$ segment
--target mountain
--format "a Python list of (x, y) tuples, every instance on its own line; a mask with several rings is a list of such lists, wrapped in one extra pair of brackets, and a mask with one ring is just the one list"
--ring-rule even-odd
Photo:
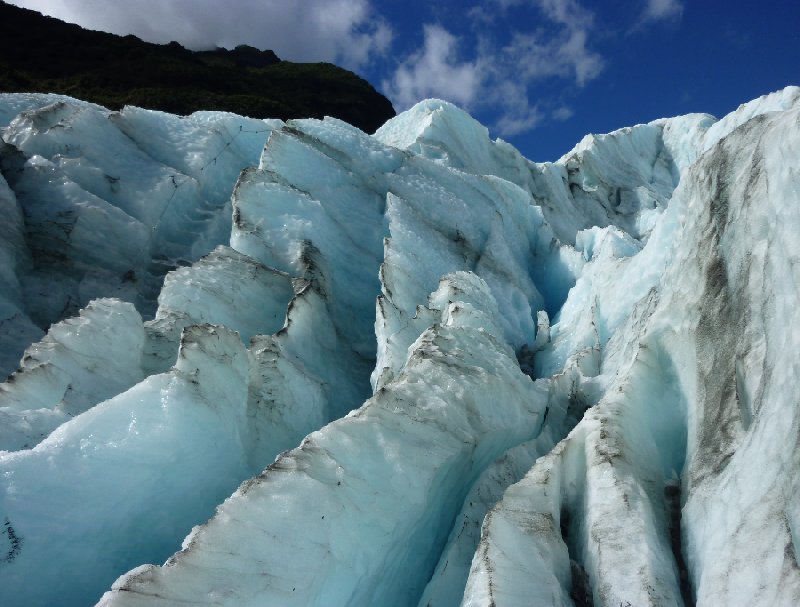
[(58, 95), (0, 95), (3, 232), (0, 255), (3, 351), (24, 348), (19, 367), (0, 388), (0, 599), (3, 605), (351, 605), (424, 606), (609, 605), (799, 605), (800, 327), (800, 244), (800, 88), (790, 87), (745, 104), (721, 119), (696, 113), (586, 137), (557, 162), (531, 163), (461, 110), (443, 101), (425, 100), (368, 135), (338, 119), (259, 120), (207, 111), (182, 118), (130, 107), (118, 112)]
[(390, 102), (367, 82), (351, 72), (328, 63), (299, 64), (280, 60), (273, 52), (242, 46), (232, 50), (221, 49), (193, 52), (175, 42), (165, 45), (150, 44), (130, 35), (123, 37), (85, 29), (0, 1), (0, 21), (3, 25), (3, 35), (0, 39), (0, 91), (54, 92), (69, 95), (115, 109), (130, 105), (185, 115), (201, 110), (222, 110), (253, 117), (282, 119), (332, 116), (346, 121), (370, 133), (395, 114)]

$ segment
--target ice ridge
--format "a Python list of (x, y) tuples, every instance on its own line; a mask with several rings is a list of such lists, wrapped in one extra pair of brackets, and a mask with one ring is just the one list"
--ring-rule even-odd
[(794, 605), (800, 603), (800, 476), (799, 356), (800, 88), (790, 87), (747, 103), (721, 120), (697, 113), (587, 137), (556, 163), (532, 163), (457, 107), (426, 99), (370, 136), (339, 120), (260, 121), (210, 111), (183, 118), (131, 107), (117, 112), (61, 96), (0, 94), (0, 202), (8, 220), (0, 227), (0, 340), (3, 365), (14, 372), (0, 389), (0, 604), (14, 606), (341, 605), (438, 606), (595, 605)]

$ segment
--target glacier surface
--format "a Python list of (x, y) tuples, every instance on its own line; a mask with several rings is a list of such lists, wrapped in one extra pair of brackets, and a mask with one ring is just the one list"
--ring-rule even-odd
[(800, 408), (800, 293), (800, 89), (791, 87), (749, 102), (722, 119), (696, 113), (587, 137), (556, 163), (532, 163), (455, 106), (426, 99), (369, 136), (339, 120), (255, 120), (213, 111), (181, 117), (131, 107), (116, 112), (58, 95), (0, 94), (0, 277), (0, 364), (9, 377), (0, 390), (0, 603), (11, 606), (58, 605), (146, 606), (209, 605), (623, 606), (800, 604)]

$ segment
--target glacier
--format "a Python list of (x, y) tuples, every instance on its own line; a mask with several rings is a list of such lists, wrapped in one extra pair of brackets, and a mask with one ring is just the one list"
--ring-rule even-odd
[(623, 606), (800, 604), (799, 364), (800, 88), (790, 87), (746, 103), (722, 119), (695, 113), (586, 137), (557, 162), (532, 163), (461, 110), (441, 100), (424, 100), (369, 135), (339, 120), (256, 120), (213, 111), (182, 117), (129, 107), (117, 112), (56, 94), (0, 94), (0, 203), (7, 219), (0, 227), (0, 363), (9, 377), (0, 387), (0, 597), (2, 605), (176, 606), (180, 605)]

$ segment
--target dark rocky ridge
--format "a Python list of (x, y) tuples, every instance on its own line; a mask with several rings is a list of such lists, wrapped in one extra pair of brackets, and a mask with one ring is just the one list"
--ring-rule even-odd
[(35, 12), (0, 2), (0, 92), (55, 92), (94, 102), (112, 109), (132, 105), (184, 115), (200, 110), (221, 110), (258, 118), (319, 118), (332, 115), (371, 133), (395, 114), (392, 104), (367, 82), (352, 72), (328, 63), (294, 63), (280, 60), (273, 52), (242, 46), (232, 50), (191, 51), (174, 42), (166, 45), (147, 43), (132, 35), (122, 37), (107, 33), (87, 30)]

